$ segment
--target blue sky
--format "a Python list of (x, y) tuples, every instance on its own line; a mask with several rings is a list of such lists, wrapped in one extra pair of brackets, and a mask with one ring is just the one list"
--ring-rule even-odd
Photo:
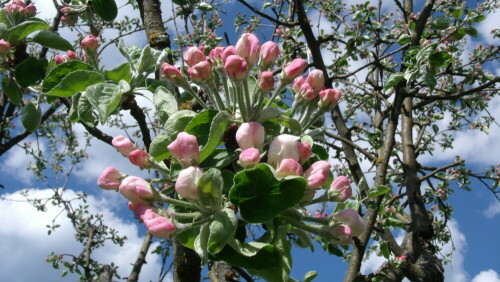
[[(6, 187), (0, 191), (0, 197), (10, 200), (0, 200), (0, 217), (3, 223), (0, 233), (0, 253), (11, 255), (0, 257), (0, 273), (13, 281), (74, 281), (75, 277), (60, 278), (60, 270), (54, 270), (42, 260), (51, 252), (62, 253), (73, 253), (80, 249), (73, 240), (73, 232), (64, 216), (56, 217), (62, 227), (51, 236), (47, 236), (45, 225), (49, 224), (60, 210), (50, 207), (46, 213), (38, 212), (23, 200), (19, 193), (20, 189), (30, 189), (30, 195), (40, 197), (48, 196), (50, 192), (43, 185), (35, 181), (26, 167), (28, 160), (20, 148), (15, 148), (0, 158), (0, 183)], [(499, 281), (500, 265), (500, 246), (497, 242), (500, 231), (500, 205), (486, 188), (474, 182), (470, 193), (459, 189), (448, 199), (455, 209), (454, 220), (449, 225), (454, 242), (443, 246), (443, 253), (452, 252), (453, 262), (446, 266), (446, 281), (468, 281), (481, 282)], [(126, 207), (127, 202), (119, 194), (100, 190), (95, 184), (98, 175), (106, 166), (113, 165), (127, 173), (145, 176), (140, 171), (107, 145), (93, 140), (88, 160), (76, 169), (67, 188), (68, 197), (74, 196), (74, 191), (84, 191), (90, 194), (89, 202), (94, 212), (104, 213), (107, 224), (119, 230), (129, 238), (123, 247), (105, 246), (95, 257), (105, 262), (115, 261), (120, 267), (122, 276), (130, 271), (130, 264), (135, 258), (144, 234), (144, 227), (136, 222)], [(497, 144), (500, 137), (500, 127), (493, 125), (489, 135), (479, 132), (457, 132), (455, 149), (421, 158), (426, 165), (439, 165), (453, 160), (457, 154), (468, 160), (474, 170), (497, 164), (500, 160), (500, 149)], [(314, 254), (308, 249), (293, 249), (294, 264), (291, 276), (300, 280), (309, 269), (319, 271), (318, 281), (342, 281), (347, 265), (338, 258), (327, 254), (318, 245)], [(497, 26), (500, 11), (487, 17), (478, 29), (481, 36), (465, 46), (470, 50), (479, 43), (499, 45), (499, 39), (493, 41), (488, 33)], [(160, 263), (159, 258), (151, 254), (140, 281), (155, 280)], [(110, 48), (102, 56), (104, 65), (111, 67), (119, 64), (123, 59), (116, 56), (117, 52)], [(52, 18), (51, 0), (36, 0), (35, 3), (41, 12), (41, 18)], [(383, 263), (384, 259), (373, 256), (363, 264), (362, 271), (373, 271)], [(143, 46), (147, 40), (141, 31), (127, 38), (125, 43)], [(500, 117), (500, 100), (497, 96), (491, 102), (489, 109), (493, 116)], [(229, 18), (223, 17), (233, 43), (237, 38)], [(227, 11), (237, 10), (244, 13), (245, 9), (238, 4), (227, 4)], [(163, 1), (164, 19), (171, 15), (170, 3)], [(490, 72), (500, 75), (500, 64), (492, 64)], [(116, 129), (103, 128), (113, 136), (123, 133)], [(82, 135), (84, 130), (81, 126), (75, 124), (75, 131)], [(446, 116), (438, 125), (445, 126), (451, 118)], [(148, 100), (142, 99), (138, 102), (143, 106), (150, 106)], [(355, 61), (350, 68), (354, 69), (364, 63)], [(120, 16), (133, 14), (129, 11), (120, 11)], [(124, 120), (131, 123), (132, 118), (125, 113)], [(75, 36), (63, 30), (63, 35), (70, 37)], [(383, 5), (384, 9), (392, 9), (391, 5)], [(319, 18), (311, 15), (314, 22)], [(173, 35), (171, 23), (169, 32)], [(252, 1), (255, 5), (261, 1)], [(330, 54), (324, 53), (326, 59)], [(26, 141), (34, 141), (31, 137)]]

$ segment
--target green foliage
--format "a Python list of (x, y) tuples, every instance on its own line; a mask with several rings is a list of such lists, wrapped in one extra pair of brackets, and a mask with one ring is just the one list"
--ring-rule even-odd
[(45, 74), (48, 63), (46, 59), (38, 59), (34, 57), (30, 56), (19, 64), (15, 69), (15, 76), (17, 81), (21, 87), (27, 87), (32, 85), (42, 79)]
[(39, 127), (41, 122), (41, 117), (42, 115), (40, 106), (37, 103), (30, 101), (23, 107), (22, 116), (22, 123), (25, 129), (32, 132), (36, 131)]
[(60, 36), (56, 33), (48, 30), (43, 30), (39, 32), (31, 39), (31, 41), (39, 44), (45, 47), (65, 51), (70, 50), (74, 50), (72, 45), (66, 40)]
[(113, 21), (116, 17), (118, 13), (118, 8), (114, 0), (93, 0), (92, 2), (94, 11), (105, 21)]

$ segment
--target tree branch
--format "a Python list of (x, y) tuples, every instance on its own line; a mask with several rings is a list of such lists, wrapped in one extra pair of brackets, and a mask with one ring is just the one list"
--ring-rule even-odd
[(238, 1), (248, 8), (254, 13), (276, 24), (277, 24), (289, 27), (293, 27), (295, 26), (299, 24), (296, 22), (284, 22), (274, 18), (256, 9), (245, 1), (243, 0), (238, 0)]

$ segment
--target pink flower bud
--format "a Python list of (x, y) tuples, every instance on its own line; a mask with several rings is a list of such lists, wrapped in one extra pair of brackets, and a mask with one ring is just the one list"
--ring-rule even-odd
[(128, 157), (129, 153), (135, 150), (137, 150), (136, 149), (133, 143), (127, 138), (121, 135), (117, 136), (112, 139), (112, 145), (124, 156)]
[(11, 48), (11, 44), (9, 42), (2, 39), (0, 39), (0, 55), (1, 55), (5, 56), (6, 55), (10, 52)]
[(352, 232), (352, 236), (358, 236), (363, 233), (366, 227), (366, 224), (364, 220), (355, 210), (351, 209), (347, 209), (342, 211), (341, 211), (334, 215), (334, 219), (345, 224), (350, 228)]
[(344, 225), (340, 225), (330, 230), (331, 234), (335, 236), (336, 238), (332, 240), (332, 243), (336, 244), (345, 245), (352, 243), (352, 231), (349, 227)]
[(171, 144), (167, 146), (167, 148), (179, 162), (183, 168), (198, 164), (199, 156), (199, 146), (197, 142), (196, 137), (192, 135), (185, 132), (180, 132), (177, 136), (176, 140), (174, 140)]
[(302, 98), (309, 101), (315, 98), (316, 96), (316, 94), (313, 88), (306, 82), (304, 82), (300, 87), (299, 91), (298, 92), (301, 98)]
[(301, 58), (295, 58), (284, 70), (284, 80), (290, 82), (292, 81), (303, 73), (307, 66), (307, 61)]
[(347, 177), (345, 176), (339, 176), (339, 177), (335, 179), (332, 183), (328, 192), (329, 200), (336, 202), (343, 202), (350, 198), (352, 195), (352, 189), (350, 185), (350, 183)]
[(292, 159), (283, 159), (280, 164), (279, 167), (276, 172), (278, 177), (284, 177), (292, 175), (299, 176), (297, 175), (302, 175), (303, 171), (302, 167), (301, 166), (296, 160)]
[(253, 147), (254, 148), (260, 148), (264, 142), (265, 138), (265, 132), (264, 127), (260, 124), (256, 122), (248, 122), (242, 124), (238, 129), (235, 136), (237, 142), (239, 146), (242, 150)]
[(186, 199), (197, 200), (198, 198), (198, 189), (197, 185), (198, 181), (203, 174), (203, 170), (200, 168), (195, 166), (191, 166), (184, 169), (179, 173), (177, 180), (175, 184), (175, 189), (178, 194), (182, 197)]
[(60, 12), (65, 15), (66, 15), (71, 12), (71, 7), (67, 6), (60, 8)]
[(262, 69), (268, 69), (273, 66), (276, 62), (279, 56), (280, 51), (278, 46), (275, 42), (269, 41), (268, 41), (262, 45), (260, 52), (260, 58), (259, 65), (260, 65)]
[(202, 50), (199, 48), (192, 46), (188, 46), (184, 54), (184, 59), (187, 65), (190, 67), (200, 62), (205, 61), (206, 61), (206, 57)]
[(125, 198), (134, 203), (141, 204), (148, 204), (147, 200), (153, 198), (153, 193), (150, 185), (147, 181), (142, 178), (135, 176), (128, 176), (122, 181), (119, 187), (119, 191)]
[(91, 56), (90, 55), (95, 53), (97, 49), (98, 45), (98, 40), (92, 35), (87, 35), (81, 42), (81, 47), (83, 48), (87, 55)]
[(258, 60), (260, 48), (260, 43), (258, 38), (253, 34), (247, 33), (242, 34), (235, 47), (236, 55), (237, 55), (245, 59), (250, 66), (255, 64)]
[(16, 5), (21, 7), (25, 7), (26, 6), (24, 2), (25, 1), (19, 0), (13, 0), (11, 4), (9, 5)]
[(229, 55), (225, 61), (225, 65), (224, 66), (226, 73), (230, 79), (234, 80), (235, 81), (240, 81), (245, 78), (248, 66), (246, 60), (243, 58), (237, 55)]
[(310, 144), (306, 142), (300, 142), (299, 144), (298, 142), (299, 158), (300, 162), (303, 163), (310, 159), (312, 154), (312, 150)]
[(158, 238), (168, 238), (175, 233), (176, 229), (175, 225), (171, 223), (171, 221), (166, 218), (159, 215), (152, 210), (154, 209), (149, 209), (144, 212), (142, 219), (145, 226), (148, 230), (151, 235)]
[(262, 91), (267, 92), (271, 91), (274, 87), (274, 85), (275, 81), (273, 72), (269, 71), (265, 71), (263, 72), (262, 72), (259, 78), (258, 85), (259, 87)]
[(158, 238), (169, 238), (175, 233), (176, 229), (175, 225), (170, 222), (169, 220), (154, 213), (155, 215), (157, 215), (150, 219), (143, 220), (146, 227), (151, 235)]
[(306, 80), (306, 81), (314, 90), (314, 91), (318, 92), (323, 88), (325, 80), (323, 71), (318, 69), (315, 69), (310, 72)]
[(314, 189), (319, 188), (325, 184), (328, 178), (331, 166), (328, 162), (324, 161), (321, 160), (314, 163), (307, 169), (304, 175), (304, 178), (306, 178), (308, 187)]
[(37, 11), (36, 7), (32, 4), (29, 4), (29, 5), (22, 9), (22, 11), (26, 16), (31, 17), (35, 16)]
[(146, 152), (142, 150), (138, 149), (129, 153), (128, 157), (131, 163), (141, 168), (141, 169), (145, 168), (149, 168), (152, 167), (152, 163), (150, 159), (150, 155)]
[(282, 160), (287, 159), (293, 159), (297, 162), (299, 160), (298, 143), (299, 137), (287, 134), (283, 134), (278, 136), (271, 142), (268, 153), (268, 164), (269, 164), (275, 167), (278, 167)]
[(174, 66), (171, 65), (167, 63), (163, 63), (161, 67), (162, 70), (165, 75), (170, 81), (177, 86), (181, 86), (187, 84), (187, 80), (183, 74)]
[(121, 183), (121, 179), (126, 175), (123, 174), (113, 166), (110, 166), (103, 171), (98, 178), (97, 185), (103, 189), (110, 190), (118, 190)]
[(221, 56), (223, 63), (225, 63), (228, 57), (232, 55), (236, 55), (235, 47), (233, 46), (228, 46), (226, 47), (225, 47), (221, 55)]
[(304, 77), (300, 76), (298, 76), (298, 77), (294, 79), (294, 83), (293, 88), (296, 92), (299, 92), (301, 87), (305, 82), (305, 81)]
[(58, 65), (64, 63), (66, 60), (66, 56), (64, 55), (56, 55), (55, 57), (54, 55), (54, 60), (57, 66)]
[(190, 67), (187, 71), (188, 74), (191, 80), (197, 82), (204, 82), (209, 80), (213, 77), (211, 65), (208, 61), (202, 61)]
[(225, 49), (225, 47), (216, 47), (212, 49), (209, 54), (209, 57), (212, 62), (215, 62), (221, 59), (222, 59), (222, 55)]
[(77, 60), (79, 59), (75, 52), (74, 52), (70, 50), (69, 50), (67, 51), (66, 52), (66, 56), (67, 60)]
[(330, 109), (337, 105), (342, 95), (342, 93), (340, 89), (326, 89), (319, 92), (320, 98), (320, 100), (318, 104), (320, 108), (325, 109)]
[(151, 209), (152, 208), (148, 205), (141, 204), (130, 202), (128, 203), (128, 207), (134, 214), (138, 219), (142, 220), (143, 217), (146, 211)]
[(254, 148), (247, 148), (241, 152), (239, 156), (239, 160), (238, 164), (241, 166), (245, 168), (252, 167), (259, 163), (260, 161), (260, 153), (258, 149)]

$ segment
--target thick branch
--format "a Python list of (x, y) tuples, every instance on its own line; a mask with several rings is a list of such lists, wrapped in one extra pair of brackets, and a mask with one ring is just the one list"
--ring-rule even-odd
[(133, 268), (128, 278), (127, 279), (128, 282), (133, 282), (138, 281), (139, 275), (141, 271), (141, 269), (144, 263), (146, 263), (146, 259), (147, 253), (152, 241), (152, 235), (148, 233), (145, 237), (137, 258), (133, 266)]

